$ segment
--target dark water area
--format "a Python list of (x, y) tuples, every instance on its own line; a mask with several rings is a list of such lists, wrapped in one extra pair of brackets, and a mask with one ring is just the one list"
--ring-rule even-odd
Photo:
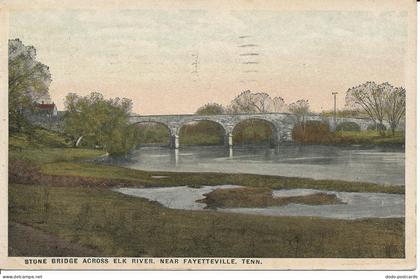
[(129, 155), (122, 157), (107, 158), (103, 162), (130, 168), (149, 171), (203, 172), (244, 173), (323, 179), (329, 179), (349, 181), (370, 182), (388, 185), (405, 185), (405, 152), (403, 148), (393, 147), (332, 146), (302, 145), (285, 145), (274, 148), (259, 146), (244, 146), (231, 149), (221, 146), (186, 146), (176, 150), (165, 147), (143, 147), (132, 151)]

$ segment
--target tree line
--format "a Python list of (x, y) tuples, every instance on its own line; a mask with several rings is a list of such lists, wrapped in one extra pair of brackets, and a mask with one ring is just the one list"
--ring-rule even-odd
[(297, 104), (304, 103), (309, 107), (309, 104), (307, 100), (301, 100), (288, 106), (282, 97), (278, 96), (272, 98), (268, 93), (262, 92), (253, 92), (250, 90), (245, 90), (233, 99), (230, 104), (226, 106), (216, 103), (209, 103), (204, 105), (197, 109), (196, 113), (201, 115), (222, 114), (249, 113), (253, 113), (288, 112), (290, 106), (296, 106)]
[[(81, 96), (75, 93), (69, 93), (65, 98), (64, 132), (71, 137), (74, 146), (78, 146), (83, 142), (89, 145), (104, 149), (111, 154), (118, 154), (125, 153), (136, 145), (136, 138), (139, 132), (137, 128), (129, 124), (129, 117), (132, 112), (132, 101), (125, 98), (115, 98), (105, 99), (101, 93), (94, 92), (87, 96)], [(35, 104), (44, 98), (49, 98), (49, 87), (52, 80), (48, 66), (37, 60), (36, 49), (32, 46), (26, 46), (18, 39), (11, 39), (9, 43), (8, 53), (9, 75), (9, 130), (11, 134), (29, 131), (33, 128), (29, 119), (30, 114), (35, 110)], [(405, 116), (405, 105), (406, 90), (401, 87), (395, 87), (388, 83), (377, 84), (371, 81), (348, 89), (346, 93), (346, 105), (350, 111), (361, 111), (381, 127), (386, 120), (393, 133)], [(257, 113), (274, 112), (288, 112), (294, 115), (298, 124), (302, 124), (304, 129), (307, 117), (311, 113), (308, 100), (300, 100), (287, 105), (282, 97), (271, 97), (268, 93), (245, 90), (234, 98), (228, 106), (214, 103), (207, 104), (199, 108), (196, 113), (201, 114)], [(378, 130), (383, 136), (384, 132), (382, 128)]]
[[(105, 99), (101, 93), (93, 92), (87, 96), (81, 96), (75, 93), (69, 93), (65, 98), (64, 131), (71, 139), (74, 146), (79, 146), (83, 141), (86, 145), (102, 148), (111, 154), (120, 154), (125, 153), (136, 145), (136, 137), (137, 129), (129, 124), (128, 120), (132, 110), (132, 101), (125, 98), (115, 98)], [(9, 130), (10, 134), (19, 133), (31, 133), (35, 127), (31, 123), (30, 118), (36, 109), (35, 105), (44, 99), (49, 99), (49, 87), (52, 80), (48, 66), (37, 60), (36, 49), (32, 46), (26, 46), (18, 39), (13, 39), (8, 41), (9, 87)]]
[[(377, 124), (378, 131), (382, 136), (385, 134), (384, 123), (386, 121), (391, 129), (393, 136), (398, 126), (405, 116), (406, 104), (406, 90), (401, 87), (395, 87), (388, 83), (377, 84), (373, 81), (369, 81), (360, 85), (348, 89), (346, 93), (346, 109), (337, 112), (339, 117), (367, 117), (371, 119), (373, 123)], [(196, 114), (206, 115), (213, 114), (255, 113), (286, 112), (290, 113), (295, 116), (297, 124), (305, 125), (307, 116), (311, 114), (310, 105), (308, 100), (301, 99), (287, 105), (282, 97), (277, 96), (273, 98), (267, 93), (263, 92), (252, 92), (247, 89), (234, 98), (228, 106), (224, 106), (216, 103), (209, 103), (204, 105), (197, 109)], [(333, 116), (333, 112), (324, 112), (320, 115), (329, 116)]]

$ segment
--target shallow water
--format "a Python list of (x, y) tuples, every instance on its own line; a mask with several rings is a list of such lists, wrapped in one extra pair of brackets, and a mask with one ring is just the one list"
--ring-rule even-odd
[(109, 158), (107, 162), (113, 164), (135, 169), (155, 171), (202, 172), (247, 173), (297, 177), (304, 177), (318, 179), (329, 179), (378, 183), (388, 185), (405, 185), (405, 154), (403, 149), (377, 147), (373, 148), (332, 146), (309, 146), (289, 145), (276, 148), (260, 147), (245, 147), (230, 149), (221, 146), (199, 147), (183, 147), (179, 150), (173, 150), (163, 147), (146, 147), (135, 150), (129, 156), (122, 158)]
[(141, 197), (145, 198), (149, 200), (156, 201), (168, 208), (177, 209), (197, 210), (202, 209), (206, 206), (206, 204), (197, 202), (196, 201), (204, 198), (204, 194), (208, 193), (216, 189), (221, 188), (236, 188), (241, 186), (231, 185), (225, 185), (223, 186), (203, 186), (199, 188), (193, 188), (185, 186), (173, 187), (145, 188), (122, 188), (114, 189), (115, 191), (132, 196)]
[[(346, 204), (322, 205), (313, 205), (291, 204), (284, 206), (280, 206), (264, 208), (229, 208), (217, 209), (218, 211), (248, 214), (254, 214), (272, 216), (306, 216), (342, 219), (381, 218), (404, 217), (405, 208), (404, 205), (404, 195), (395, 194), (373, 193), (353, 193), (315, 190), (309, 189), (295, 189), (291, 190), (273, 190), (273, 197), (297, 196), (308, 195), (322, 192), (330, 194), (336, 194), (339, 199)], [(156, 201), (166, 207), (175, 209), (198, 210), (204, 210), (206, 204), (196, 201), (204, 198), (204, 194), (208, 193), (216, 189), (225, 188), (223, 189), (242, 187), (234, 185), (221, 185), (217, 186), (204, 186), (200, 188), (191, 188), (186, 186), (176, 187), (150, 188), (119, 188), (114, 190), (118, 192), (132, 196), (142, 197), (152, 201)]]

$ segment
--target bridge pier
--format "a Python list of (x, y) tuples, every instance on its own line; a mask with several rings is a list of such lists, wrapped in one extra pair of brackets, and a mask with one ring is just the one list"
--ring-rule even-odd
[(230, 148), (233, 146), (233, 136), (231, 132), (230, 132), (226, 134), (225, 137), (224, 141), (224, 145)]

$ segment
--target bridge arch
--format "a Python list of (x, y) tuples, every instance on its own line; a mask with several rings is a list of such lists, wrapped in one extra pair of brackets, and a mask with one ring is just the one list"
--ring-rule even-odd
[[(254, 122), (259, 123), (257, 122), (263, 123), (268, 127), (270, 128), (271, 132), (270, 145), (276, 145), (279, 141), (278, 137), (280, 130), (272, 120), (266, 119), (262, 117), (251, 117), (243, 119), (242, 119), (235, 123), (232, 128), (232, 134), (233, 140), (234, 142), (238, 140), (238, 130), (242, 128), (243, 129), (247, 127), (240, 127), (247, 122), (251, 122), (250, 123)], [(254, 129), (257, 128), (256, 126)], [(254, 140), (256, 139), (255, 137)]]
[[(167, 139), (168, 139), (166, 144), (170, 146), (171, 144), (173, 132), (169, 125), (166, 123), (158, 121), (152, 120), (140, 120), (142, 121), (137, 121), (132, 123), (131, 125), (139, 127), (139, 128), (141, 132), (143, 127), (145, 131), (148, 124), (154, 124), (159, 126), (157, 127), (163, 127), (166, 129), (167, 133)], [(147, 141), (144, 143), (148, 143)], [(159, 136), (161, 135), (156, 135)]]
[[(226, 144), (227, 129), (222, 123), (216, 120), (204, 118), (198, 118), (181, 122), (178, 128), (177, 135), (179, 138), (179, 144), (195, 144), (199, 140), (203, 141), (199, 144), (207, 145)], [(194, 136), (198, 137), (194, 140)], [(205, 123), (210, 124), (209, 126)], [(199, 137), (201, 133), (201, 138)], [(219, 139), (216, 137), (219, 136)]]

